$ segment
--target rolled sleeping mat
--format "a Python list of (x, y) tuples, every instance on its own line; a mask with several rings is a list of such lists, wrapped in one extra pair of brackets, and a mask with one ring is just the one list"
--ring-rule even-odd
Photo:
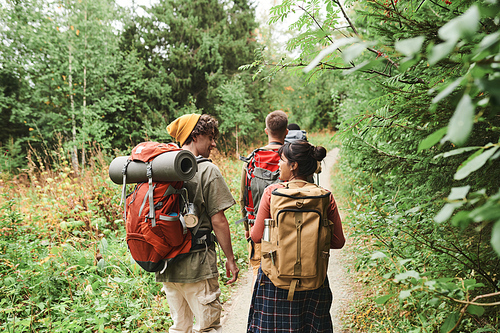
[[(196, 159), (190, 151), (184, 150), (179, 150), (162, 153), (155, 158), (152, 162), (152, 177), (154, 181), (186, 181), (193, 178), (197, 171), (197, 164)], [(146, 163), (139, 161), (133, 161), (128, 164), (126, 174), (126, 183), (132, 183), (147, 182), (147, 167)], [(122, 170), (128, 159), (128, 156), (121, 156), (114, 159), (109, 166), (109, 176), (112, 181), (117, 184), (123, 184), (123, 179)]]

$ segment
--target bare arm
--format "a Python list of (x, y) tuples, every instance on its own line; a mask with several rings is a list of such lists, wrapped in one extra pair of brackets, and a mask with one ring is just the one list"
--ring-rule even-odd
[(239, 269), (236, 264), (235, 258), (233, 252), (230, 234), (229, 224), (225, 216), (224, 211), (220, 211), (212, 216), (211, 220), (214, 231), (218, 241), (227, 259), (225, 264), (226, 270), (226, 275), (229, 279), (232, 273), (232, 278), (226, 283), (228, 284), (232, 283), (236, 281), (238, 277)]
[(338, 208), (332, 194), (330, 196), (330, 205), (328, 215), (329, 220), (333, 222), (332, 229), (332, 237), (330, 247), (332, 249), (339, 249), (343, 247), (345, 243), (345, 237), (343, 231), (340, 214), (339, 213)]
[(251, 235), (252, 239), (255, 243), (261, 243), (261, 239), (263, 235), (264, 227), (264, 219), (271, 218), (270, 211), (270, 196), (271, 190), (277, 186), (272, 186), (265, 189), (263, 194), (259, 206), (259, 208), (255, 223), (251, 231)]

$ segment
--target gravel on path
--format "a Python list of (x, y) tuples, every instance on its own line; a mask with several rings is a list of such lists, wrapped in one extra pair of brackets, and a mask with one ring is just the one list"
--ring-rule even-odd
[[(341, 316), (342, 310), (347, 309), (349, 302), (353, 297), (354, 292), (349, 282), (346, 272), (345, 259), (342, 255), (342, 250), (331, 250), (328, 271), (328, 277), (334, 298), (331, 310), (331, 314), (334, 327), (333, 333), (346, 333), (350, 330), (342, 330)], [(235, 289), (230, 298), (223, 306), (222, 316), (221, 320), (224, 333), (239, 333), (246, 332), (246, 327), (251, 300), (252, 280), (252, 271), (248, 270), (244, 275), (239, 278), (238, 285)], [(337, 158), (338, 152), (338, 148), (334, 148), (328, 153), (322, 164), (322, 171), (320, 174), (319, 184), (325, 188), (335, 193), (330, 184), (330, 172)]]

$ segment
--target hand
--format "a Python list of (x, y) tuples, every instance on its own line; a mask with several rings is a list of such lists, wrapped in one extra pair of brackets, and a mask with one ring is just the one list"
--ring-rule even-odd
[(247, 239), (248, 240), (250, 236), (250, 232), (247, 230), (245, 230), (245, 239)]
[(231, 259), (227, 259), (225, 264), (226, 270), (226, 275), (229, 279), (230, 278), (232, 273), (232, 277), (233, 276), (226, 284), (230, 284), (235, 282), (236, 281), (238, 277), (239, 269), (236, 264), (234, 257)]

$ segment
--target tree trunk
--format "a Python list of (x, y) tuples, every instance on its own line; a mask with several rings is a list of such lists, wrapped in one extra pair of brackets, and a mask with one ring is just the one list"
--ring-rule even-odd
[(86, 124), (86, 78), (87, 70), (86, 65), (87, 35), (86, 33), (87, 29), (87, 0), (85, 3), (84, 21), (85, 19), (84, 34), (84, 57), (83, 82), (83, 119), (83, 130), (82, 155), (81, 159), (82, 165), (82, 169), (83, 171), (86, 163), (85, 156), (86, 151), (85, 147), (86, 143), (86, 129), (87, 131)]
[(239, 158), (239, 148), (238, 131), (238, 127), (237, 123), (235, 129), (236, 145), (236, 158)]
[(79, 165), (77, 152), (76, 135), (76, 122), (74, 102), (73, 93), (72, 70), (72, 58), (71, 37), (71, 33), (72, 29), (71, 28), (70, 17), (69, 12), (70, 14), (70, 4), (68, 0), (67, 14), (68, 22), (68, 33), (69, 63), (69, 69), (68, 78), (69, 90), (68, 88), (69, 93), (71, 109), (72, 129), (72, 135), (73, 145), (71, 151), (71, 160), (73, 169), (77, 174), (79, 170)]
[(71, 44), (69, 44), (69, 70), (68, 81), (69, 87), (70, 101), (72, 117), (72, 133), (73, 145), (72, 149), (71, 154), (72, 165), (75, 172), (79, 172), (79, 165), (77, 153), (76, 138), (76, 124), (75, 111), (73, 93), (72, 74), (72, 65), (71, 48)]

